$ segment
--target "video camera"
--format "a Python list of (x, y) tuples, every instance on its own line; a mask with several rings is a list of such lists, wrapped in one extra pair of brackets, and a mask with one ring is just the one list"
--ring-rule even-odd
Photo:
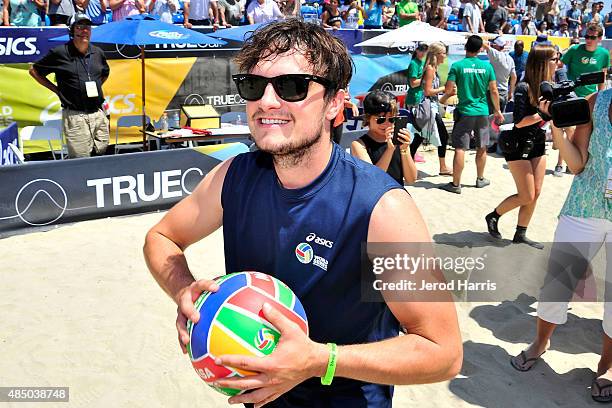
[(568, 127), (588, 123), (591, 119), (588, 101), (584, 98), (576, 96), (573, 92), (577, 86), (599, 84), (604, 82), (605, 78), (604, 72), (598, 72), (582, 74), (575, 82), (568, 80), (556, 84), (545, 81), (540, 84), (540, 93), (543, 99), (551, 101), (549, 112), (552, 116), (554, 125), (559, 128)]

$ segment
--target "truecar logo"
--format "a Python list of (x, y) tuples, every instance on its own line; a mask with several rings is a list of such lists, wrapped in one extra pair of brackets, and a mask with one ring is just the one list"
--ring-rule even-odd
[(152, 37), (173, 40), (181, 40), (190, 37), (190, 35), (188, 34), (184, 34), (177, 32), (165, 30), (157, 30), (159, 31), (155, 31), (148, 33)]

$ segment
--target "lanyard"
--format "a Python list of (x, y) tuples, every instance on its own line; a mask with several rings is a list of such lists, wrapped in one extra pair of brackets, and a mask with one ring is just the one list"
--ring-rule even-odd
[(85, 57), (79, 57), (79, 59), (85, 70), (87, 74), (88, 80), (91, 81), (90, 70), (89, 72), (90, 67), (91, 51), (90, 47), (88, 47), (87, 53)]

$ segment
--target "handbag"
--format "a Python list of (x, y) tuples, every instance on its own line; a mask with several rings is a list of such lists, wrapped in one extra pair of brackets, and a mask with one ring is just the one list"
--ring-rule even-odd
[(431, 115), (431, 102), (428, 97), (424, 97), (419, 104), (415, 107), (414, 116), (414, 120), (415, 124), (418, 128), (420, 130), (424, 129), (430, 122), (432, 118)]

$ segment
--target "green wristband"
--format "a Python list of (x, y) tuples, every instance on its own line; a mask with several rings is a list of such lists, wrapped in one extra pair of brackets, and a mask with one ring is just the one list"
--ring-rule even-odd
[(325, 375), (321, 379), (321, 384), (327, 386), (331, 384), (335, 374), (337, 359), (337, 345), (334, 343), (327, 343), (330, 350), (329, 358), (327, 368)]

